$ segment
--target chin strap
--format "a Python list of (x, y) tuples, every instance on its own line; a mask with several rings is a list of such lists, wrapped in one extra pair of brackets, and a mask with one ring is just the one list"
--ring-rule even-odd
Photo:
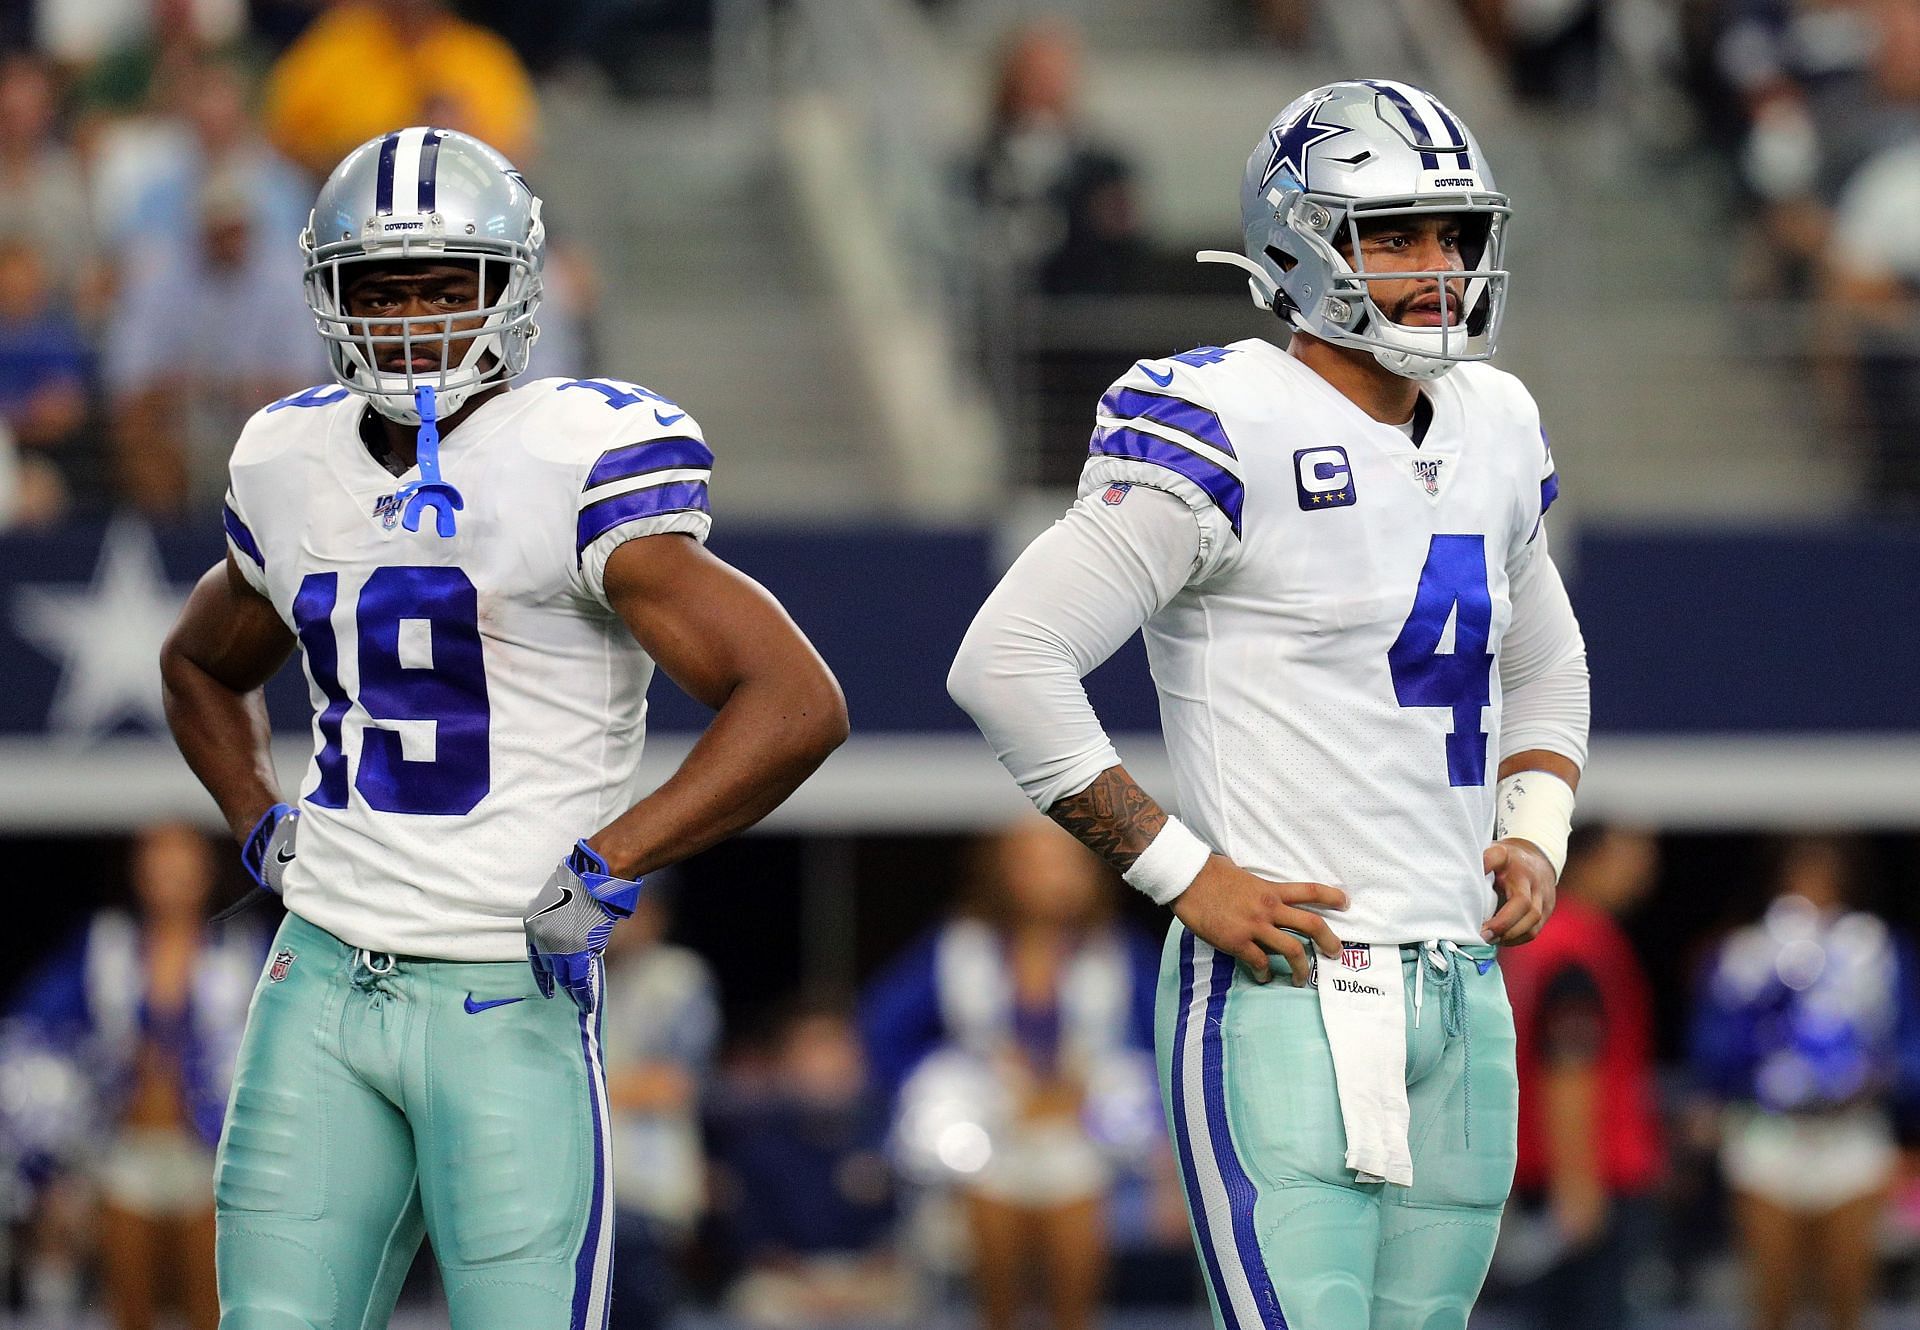
[(1241, 254), (1227, 251), (1203, 250), (1196, 253), (1196, 261), (1203, 263), (1214, 263), (1237, 267), (1249, 273), (1251, 293), (1255, 304), (1261, 308), (1272, 310), (1278, 289), (1269, 274), (1255, 262)]
[(421, 478), (403, 487), (397, 496), (403, 503), (402, 523), (408, 531), (418, 531), (423, 508), (434, 509), (437, 534), (444, 539), (455, 535), (455, 512), (463, 508), (463, 499), (455, 487), (441, 478), (438, 453), (440, 443), (434, 388), (422, 385), (416, 390), (415, 399), (420, 422), (417, 435), (416, 454)]

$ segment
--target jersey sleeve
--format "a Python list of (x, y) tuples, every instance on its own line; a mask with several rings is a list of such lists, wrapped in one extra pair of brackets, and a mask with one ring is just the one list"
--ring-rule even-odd
[(269, 595), (266, 577), (265, 556), (249, 522), (243, 517), (234, 488), (230, 486), (224, 498), (221, 517), (228, 549), (234, 563), (250, 586), (264, 597)]
[(580, 582), (595, 599), (605, 602), (604, 570), (613, 551), (628, 540), (666, 533), (684, 533), (704, 543), (711, 527), (709, 494), (713, 457), (694, 418), (675, 409), (663, 412), (648, 411), (638, 431), (610, 438), (585, 469), (577, 500), (575, 551)]
[(1201, 547), (1192, 581), (1203, 580), (1224, 568), (1238, 553), (1244, 517), (1245, 491), (1240, 460), (1200, 366), (1176, 358), (1161, 362), (1139, 362), (1100, 398), (1078, 495), (1118, 503), (1131, 485), (1168, 492), (1186, 503), (1199, 522)]

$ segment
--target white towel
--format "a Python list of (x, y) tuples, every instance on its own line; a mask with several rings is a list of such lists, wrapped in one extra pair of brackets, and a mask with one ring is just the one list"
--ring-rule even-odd
[(1347, 1142), (1345, 1162), (1366, 1183), (1383, 1181), (1403, 1186), (1412, 1185), (1413, 1173), (1408, 1135), (1410, 1114), (1406, 1088), (1406, 1039), (1403, 978), (1398, 945), (1345, 944), (1340, 960), (1316, 957), (1318, 991), (1322, 1017), (1333, 1056), (1338, 1098)]

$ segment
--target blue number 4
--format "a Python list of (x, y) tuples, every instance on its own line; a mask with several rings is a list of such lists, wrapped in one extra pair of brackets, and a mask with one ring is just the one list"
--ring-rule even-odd
[[(474, 584), (461, 569), (450, 567), (389, 567), (376, 570), (361, 588), (354, 615), (360, 703), (370, 722), (361, 732), (361, 756), (353, 783), (371, 808), (406, 815), (460, 815), (472, 810), (490, 788), (489, 708)], [(314, 757), (319, 781), (307, 799), (321, 807), (346, 808), (349, 787), (342, 725), (353, 704), (339, 679), (339, 649), (332, 618), (338, 596), (338, 572), (307, 575), (294, 599), (293, 612), (309, 675), (325, 702), (316, 719), (321, 746)], [(433, 737), (432, 758), (408, 758), (398, 723), (430, 724)]]
[[(1445, 707), (1453, 712), (1453, 727), (1445, 742), (1449, 780), (1451, 786), (1483, 786), (1486, 782), (1488, 733), (1482, 728), (1482, 712), (1490, 704), (1493, 655), (1488, 651), (1492, 614), (1484, 536), (1443, 534), (1433, 536), (1408, 618), (1388, 653), (1389, 668), (1400, 707)], [(1449, 620), (1454, 624), (1453, 651), (1443, 654), (1440, 649)]]

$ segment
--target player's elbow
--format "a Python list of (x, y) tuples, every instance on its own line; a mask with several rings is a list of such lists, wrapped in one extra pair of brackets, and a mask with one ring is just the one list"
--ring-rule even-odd
[(945, 683), (951, 700), (978, 723), (989, 705), (989, 655), (977, 622), (963, 641), (950, 667)]
[(794, 738), (805, 758), (817, 766), (846, 741), (850, 733), (850, 721), (843, 691), (832, 673), (823, 666), (807, 681), (800, 696), (796, 698), (792, 713), (797, 719)]

